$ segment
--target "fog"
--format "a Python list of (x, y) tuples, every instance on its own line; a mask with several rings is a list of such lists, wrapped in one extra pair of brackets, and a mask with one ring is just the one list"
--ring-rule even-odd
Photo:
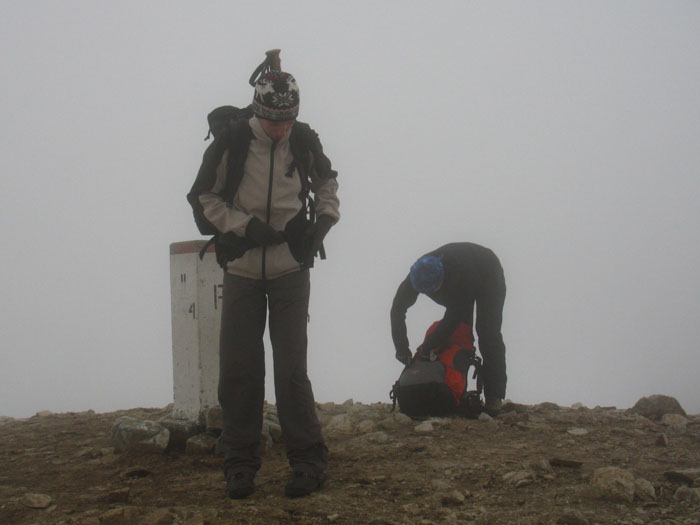
[[(390, 338), (389, 311), (394, 292), (416, 257), (450, 241), (471, 241), (493, 248), (503, 264), (508, 288), (503, 325), (509, 380), (506, 396), (516, 402), (632, 406), (642, 395), (673, 394), (688, 412), (699, 413), (698, 374), (700, 367), (700, 175), (700, 3), (685, 1), (594, 1), (501, 2), (133, 2), (3, 2), (0, 6), (0, 170), (0, 201), (2, 296), (0, 330), (0, 416), (27, 417), (38, 411), (103, 411), (168, 404), (173, 398), (168, 244), (199, 238), (186, 197), (206, 146), (206, 113), (221, 104), (248, 105), (253, 95), (247, 80), (268, 49), (281, 48), (282, 67), (296, 76), (301, 92), (300, 119), (315, 127), (339, 175), (342, 218), (326, 239), (328, 258), (313, 269), (309, 337), (309, 371), (317, 401), (384, 401), (401, 370)], [(443, 309), (421, 296), (406, 318), (413, 349)], [(274, 401), (269, 344), (267, 400)]]

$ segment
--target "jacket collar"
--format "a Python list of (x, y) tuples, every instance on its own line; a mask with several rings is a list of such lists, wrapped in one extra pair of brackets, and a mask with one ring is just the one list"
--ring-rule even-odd
[[(251, 129), (253, 133), (254, 138), (268, 144), (272, 144), (273, 140), (266, 134), (261, 125), (259, 120), (255, 115), (249, 121)], [(287, 133), (286, 133), (284, 137), (277, 142), (278, 146), (279, 144), (288, 143), (292, 127)]]

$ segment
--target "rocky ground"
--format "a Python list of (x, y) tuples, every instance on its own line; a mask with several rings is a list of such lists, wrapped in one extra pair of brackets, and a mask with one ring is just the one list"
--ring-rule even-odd
[(210, 453), (213, 442), (187, 445), (187, 450), (177, 449), (172, 439), (165, 451), (157, 452), (158, 439), (151, 439), (149, 447), (126, 447), (113, 430), (126, 421), (157, 421), (167, 417), (172, 409), (138, 409), (102, 414), (92, 412), (57, 414), (41, 413), (27, 419), (0, 419), (0, 524), (62, 523), (93, 524), (158, 524), (185, 523), (189, 525), (240, 523), (434, 524), (443, 523), (504, 524), (700, 524), (700, 417), (640, 410), (635, 412), (607, 407), (560, 407), (551, 403), (528, 406), (509, 403), (497, 418), (466, 419), (457, 417), (418, 422), (394, 412), (388, 404), (365, 405), (349, 401), (341, 405), (321, 404), (318, 409), (331, 453), (327, 482), (321, 491), (307, 498), (291, 501), (282, 494), (289, 472), (282, 445), (274, 431), (274, 407), (267, 407), (267, 418), (272, 428), (255, 494), (243, 502), (225, 499), (220, 460)]

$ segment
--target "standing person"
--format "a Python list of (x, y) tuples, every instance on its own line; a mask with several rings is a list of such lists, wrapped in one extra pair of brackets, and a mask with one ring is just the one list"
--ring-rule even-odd
[(391, 310), (391, 328), (397, 359), (407, 365), (412, 359), (405, 322), (407, 310), (415, 303), (419, 294), (423, 293), (439, 304), (446, 307), (445, 315), (434, 331), (428, 335), (417, 351), (425, 356), (447, 347), (451, 337), (461, 322), (473, 327), (474, 307), (476, 303), (476, 321), (475, 326), (483, 362), (483, 380), (485, 396), (485, 411), (493, 415), (500, 411), (502, 400), (505, 396), (507, 378), (506, 374), (505, 347), (501, 333), (502, 315), (506, 292), (504, 274), (500, 262), (492, 250), (474, 243), (462, 242), (445, 245), (421, 257), (412, 265), (409, 274), (399, 286), (394, 298)]
[(216, 248), (218, 261), (225, 268), (220, 341), (220, 370), (218, 394), (223, 416), (222, 444), (225, 451), (224, 468), (228, 496), (237, 500), (254, 493), (254, 478), (261, 465), (260, 447), (265, 373), (263, 338), (268, 312), (274, 367), (274, 381), (278, 415), (293, 475), (284, 490), (288, 497), (304, 496), (320, 488), (329, 456), (315, 409), (315, 402), (307, 372), (307, 328), (310, 287), (309, 270), (318, 251), (323, 255), (322, 240), (340, 217), (336, 176), (315, 132), (306, 124), (296, 121), (299, 108), (299, 90), (293, 75), (280, 71), (277, 52), (272, 52), (250, 80), (255, 87), (251, 118), (234, 122), (229, 131), (215, 140), (206, 153), (196, 181), (188, 197), (198, 223), (208, 224), (217, 235)]

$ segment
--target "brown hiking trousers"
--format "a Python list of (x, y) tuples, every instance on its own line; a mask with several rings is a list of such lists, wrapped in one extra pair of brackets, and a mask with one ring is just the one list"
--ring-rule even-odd
[(261, 466), (260, 447), (263, 414), (265, 369), (263, 338), (267, 314), (269, 310), (269, 328), (274, 364), (274, 381), (278, 415), (290, 464), (296, 470), (310, 470), (320, 475), (327, 467), (328, 451), (324, 443), (315, 407), (311, 384), (307, 374), (307, 330), (310, 283), (308, 270), (301, 270), (270, 280), (256, 280), (225, 273), (220, 338), (220, 369), (218, 394), (223, 416), (223, 431), (221, 441), (225, 454), (224, 469), (227, 473), (247, 470), (257, 471)]

